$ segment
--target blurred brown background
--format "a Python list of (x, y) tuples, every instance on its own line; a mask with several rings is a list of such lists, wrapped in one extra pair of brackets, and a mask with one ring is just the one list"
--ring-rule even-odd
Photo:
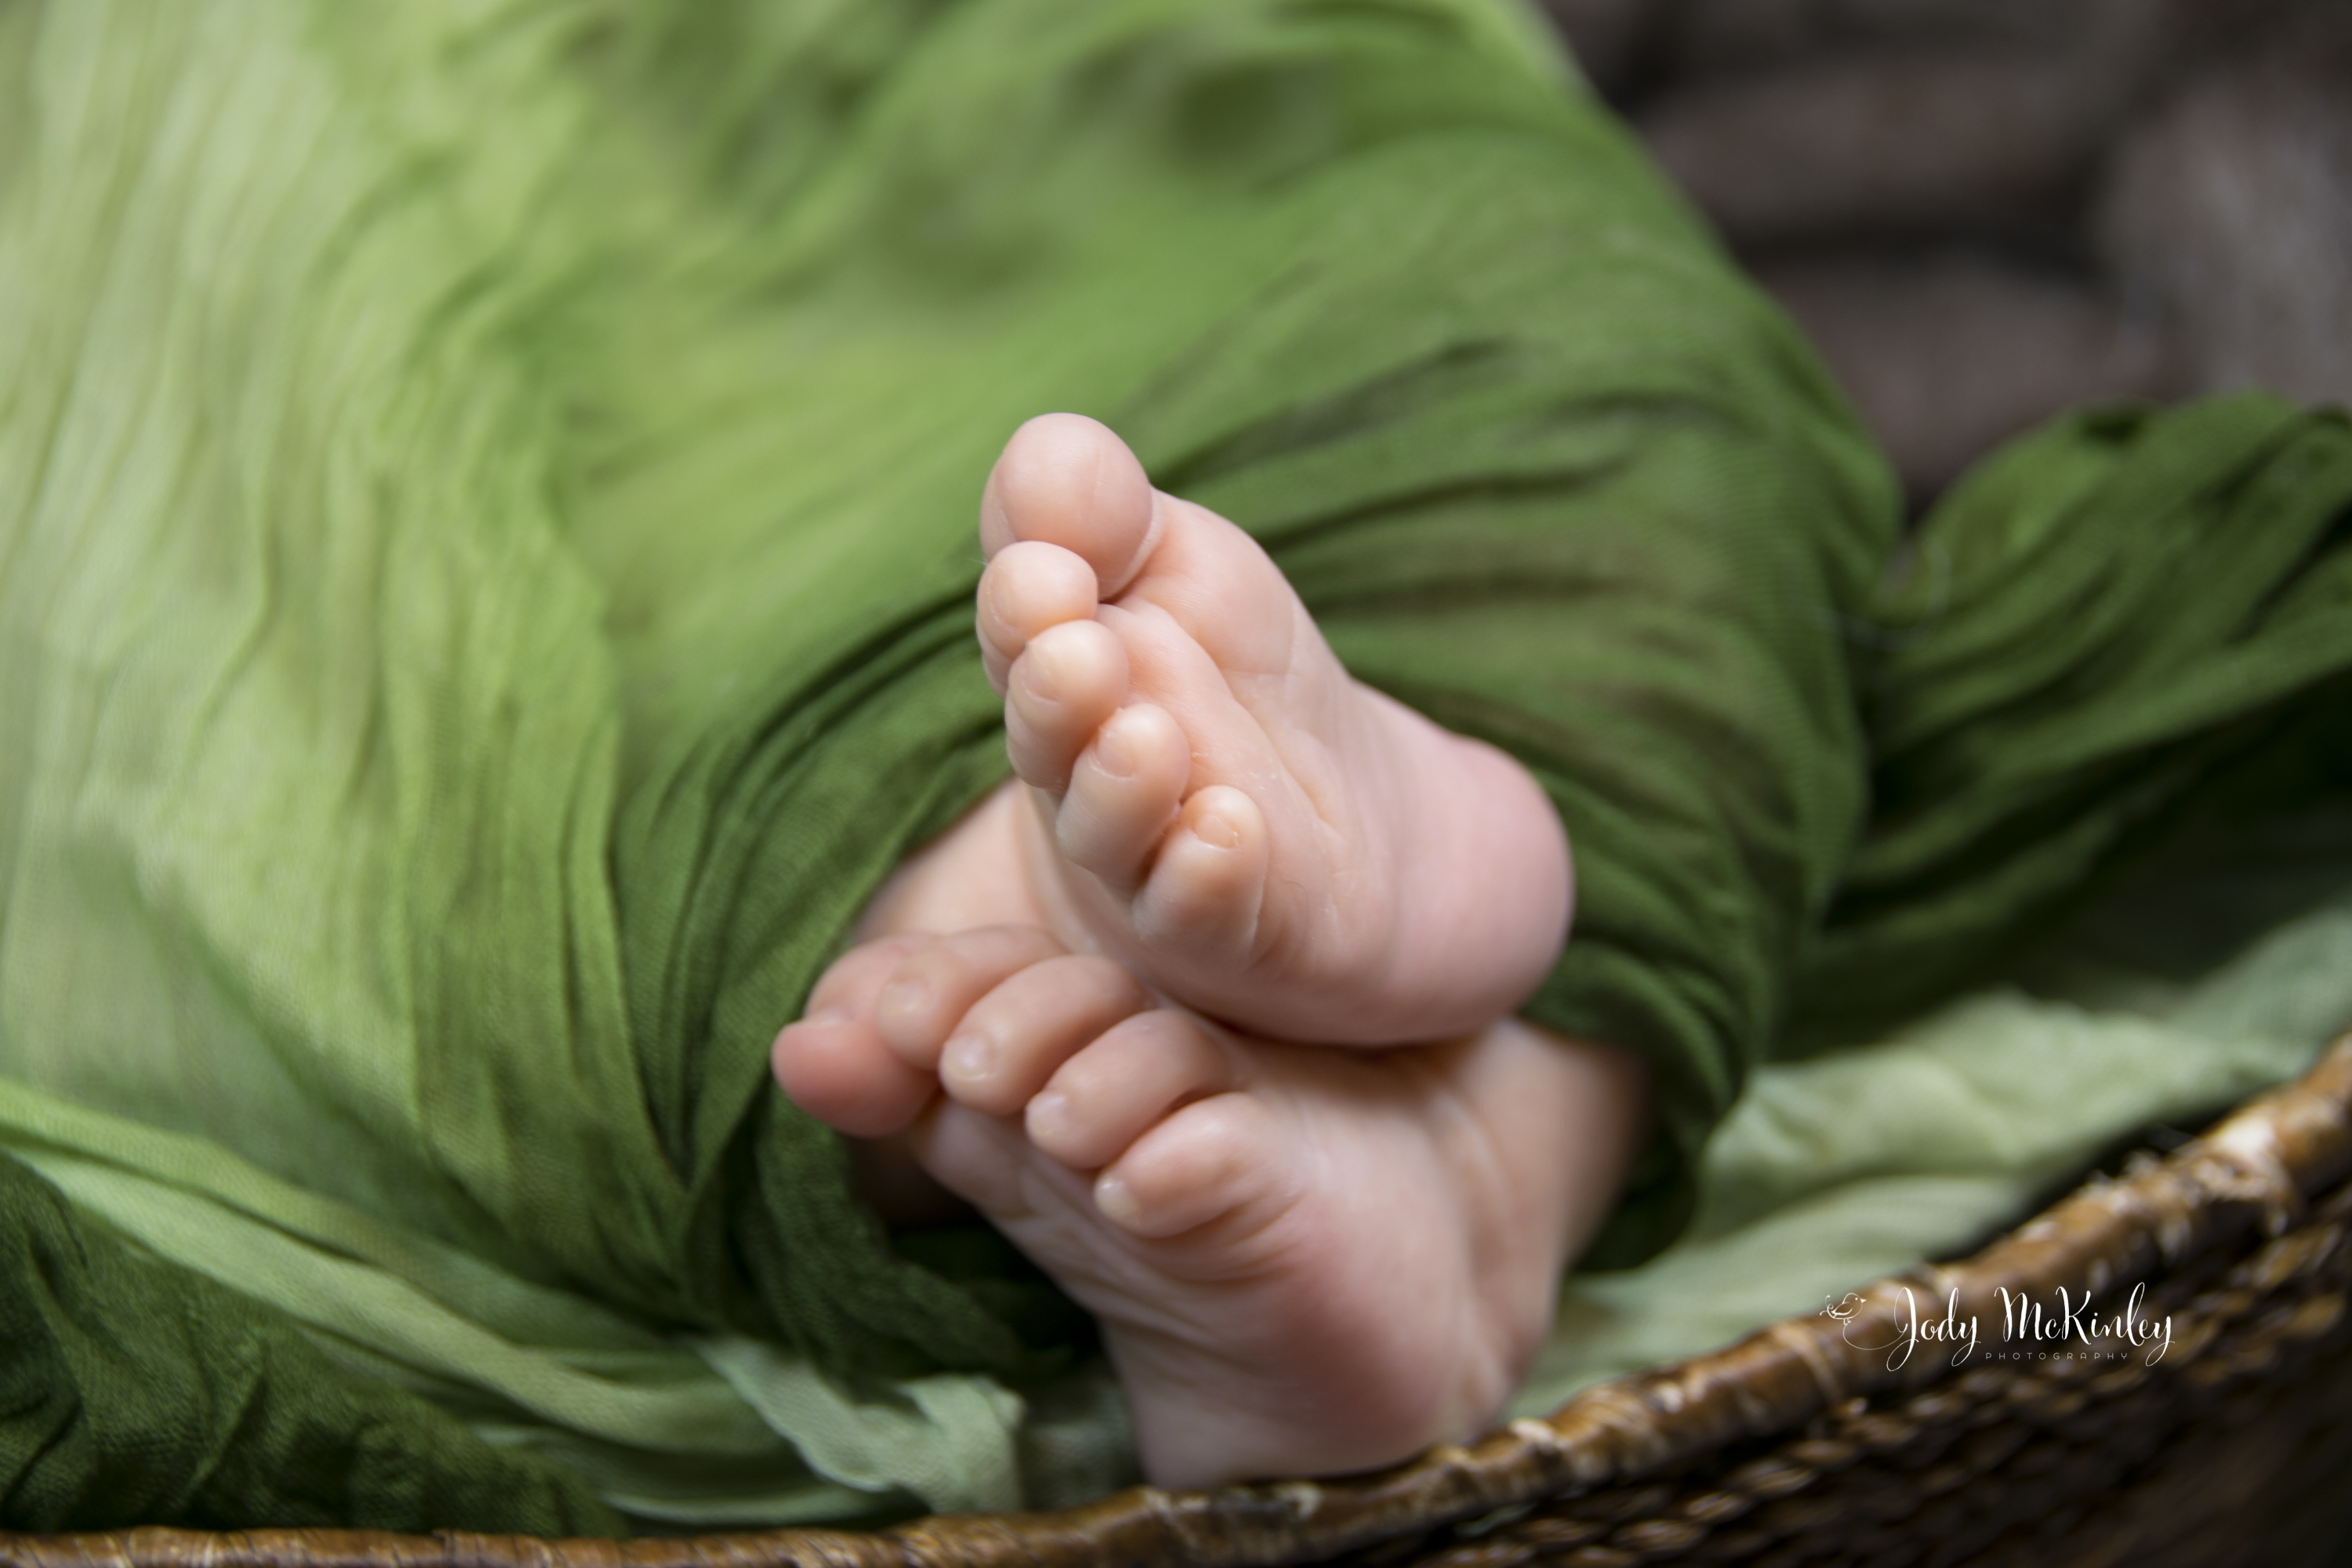
[(1895, 460), (1916, 503), (2002, 437), (2082, 401), (2179, 396), (2254, 384), (2305, 400), (2352, 402), (2352, 0), (1545, 0), (1588, 72), (1749, 266), (1804, 326)]

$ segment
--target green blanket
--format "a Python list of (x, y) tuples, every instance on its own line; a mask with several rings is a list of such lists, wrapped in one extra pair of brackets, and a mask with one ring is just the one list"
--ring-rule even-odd
[(1757, 1059), (1851, 1041), (1976, 981), (2177, 820), (2270, 821), (2336, 784), (2352, 610), (2333, 527), (2352, 500), (2352, 433), (2263, 399), (2073, 421), (2019, 446), (1953, 498), (1899, 559), (1895, 489), (1791, 328), (1738, 276), (1520, 12), (1484, 0), (437, 1), (152, 6), (64, 0), (0, 10), (0, 1521), (34, 1529), (167, 1520), (587, 1531), (1045, 1501), (1108, 1484), (1116, 1409), (1065, 1301), (973, 1234), (894, 1242), (851, 1198), (838, 1144), (773, 1092), (764, 1055), (881, 878), (1003, 775), (1000, 726), (969, 632), (978, 482), (1021, 417), (1071, 407), (1119, 428), (1155, 476), (1264, 538), (1359, 675), (1519, 756), (1554, 793), (1578, 856), (1578, 934), (1529, 1015), (1642, 1052), (1660, 1083), (1662, 1131), (1603, 1250), (1622, 1261), (1655, 1250), (1690, 1211), (1701, 1149)]

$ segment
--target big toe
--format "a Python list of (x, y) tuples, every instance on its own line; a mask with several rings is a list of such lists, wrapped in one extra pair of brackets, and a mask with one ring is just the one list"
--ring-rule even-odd
[(1110, 428), (1085, 416), (1059, 412), (1033, 417), (1013, 433), (992, 472), (982, 500), (981, 532), (983, 550), (991, 558), (1018, 540), (1055, 543), (1081, 556), (1094, 569), (1101, 598), (1111, 599), (1133, 580), (1152, 551), (1157, 514), (1154, 492), (1139, 459)]
[(857, 1137), (884, 1137), (907, 1126), (937, 1091), (936, 1077), (899, 1060), (875, 1025), (876, 1003), (891, 973), (919, 944), (903, 938), (891, 938), (856, 947), (834, 963), (814, 987), (805, 1016), (780, 1031), (772, 1050), (772, 1069), (780, 1087), (799, 1107), (837, 1130)]

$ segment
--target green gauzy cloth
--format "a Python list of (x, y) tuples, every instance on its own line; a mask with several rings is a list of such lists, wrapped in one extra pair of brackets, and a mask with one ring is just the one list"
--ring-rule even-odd
[(1019, 419), (1060, 407), (1109, 421), (1162, 485), (1225, 512), (1265, 541), (1359, 675), (1525, 761), (1559, 803), (1580, 877), (1577, 938), (1528, 1013), (1651, 1061), (1663, 1127), (1603, 1252), (1652, 1252), (1691, 1208), (1697, 1159), (1753, 1062), (1847, 1042), (1978, 979), (2178, 817), (2288, 812), (2336, 784), (2352, 602), (2333, 528), (2352, 497), (2352, 434), (2260, 398), (2063, 424), (1988, 466), (1903, 551), (1895, 487), (1790, 325), (1739, 277), (1522, 12), (1495, 0), (228, 0), (205, 6), (30, 1), (0, 11), (0, 1523), (38, 1529), (175, 1521), (589, 1531), (795, 1521), (1045, 1500), (1108, 1483), (1094, 1435), (1117, 1418), (1066, 1302), (969, 1235), (897, 1244), (852, 1197), (839, 1144), (774, 1092), (765, 1053), (883, 878), (1004, 775), (1000, 722), (969, 632), (979, 483)]

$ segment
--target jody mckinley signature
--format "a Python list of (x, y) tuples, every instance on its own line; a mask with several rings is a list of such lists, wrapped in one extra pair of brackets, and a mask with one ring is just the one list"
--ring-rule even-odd
[[(2048, 1359), (2051, 1355), (2121, 1360), (2117, 1343), (2147, 1348), (2147, 1365), (2159, 1362), (2171, 1343), (2171, 1318), (2150, 1319), (2141, 1312), (2142, 1286), (2136, 1285), (2122, 1309), (2104, 1318), (2091, 1312), (2092, 1293), (2086, 1289), (2079, 1299), (2059, 1287), (2053, 1308), (2000, 1287), (2002, 1311), (2001, 1343), (2034, 1348), (1985, 1351), (1986, 1359)], [(1858, 1343), (1850, 1338), (1864, 1300), (1855, 1292), (1825, 1306), (1824, 1314), (1842, 1322), (1841, 1335), (1860, 1350), (1888, 1350), (1888, 1369), (1900, 1368), (1921, 1343), (1951, 1345), (1951, 1365), (1959, 1365), (1979, 1352), (1982, 1340), (1976, 1314), (1959, 1315), (1957, 1288), (1949, 1294), (1942, 1315), (1922, 1318), (1911, 1288), (1900, 1287), (1906, 1306), (1906, 1318), (1896, 1325), (1895, 1337), (1884, 1345)], [(2077, 1340), (2084, 1348), (2078, 1352), (2065, 1347)], [(2039, 1348), (2058, 1342), (2058, 1350)]]

